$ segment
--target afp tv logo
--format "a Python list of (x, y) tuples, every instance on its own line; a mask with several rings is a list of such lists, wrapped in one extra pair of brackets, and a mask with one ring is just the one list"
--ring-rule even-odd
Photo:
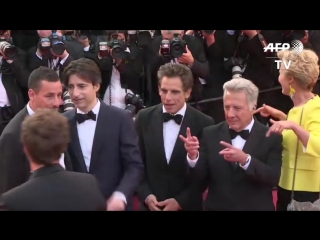
[[(287, 50), (290, 50), (296, 53), (296, 54), (300, 54), (303, 50), (304, 49), (303, 44), (301, 41), (297, 40), (293, 40), (290, 44), (288, 43), (270, 43), (265, 47), (264, 48), (264, 52), (275, 52)], [(278, 60), (273, 61), (276, 63), (277, 63), (277, 69), (279, 70), (282, 62), (285, 68), (285, 69), (289, 69), (291, 62), (292, 61), (285, 62), (287, 61)], [(271, 57), (274, 58), (278, 58), (276, 57)]]

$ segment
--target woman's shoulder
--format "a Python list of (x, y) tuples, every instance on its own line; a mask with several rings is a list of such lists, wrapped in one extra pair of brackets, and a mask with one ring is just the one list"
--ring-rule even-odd
[(306, 114), (310, 117), (316, 116), (320, 118), (320, 98), (317, 94), (316, 96), (308, 101), (305, 105)]

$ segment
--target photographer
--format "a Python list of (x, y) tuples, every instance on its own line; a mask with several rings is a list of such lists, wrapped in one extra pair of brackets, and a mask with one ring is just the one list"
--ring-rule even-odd
[(72, 60), (74, 60), (73, 56), (67, 51), (67, 46), (61, 36), (52, 33), (52, 30), (37, 30), (40, 38), (37, 46), (33, 47), (28, 50), (27, 57), (28, 70), (31, 72), (41, 66), (49, 67), (57, 72), (60, 77), (64, 69)]
[(10, 36), (9, 30), (0, 30), (0, 135), (5, 127), (9, 122), (24, 106), (26, 102), (23, 96), (23, 90), (27, 89), (28, 77), (29, 75), (25, 65), (25, 53), (23, 50), (19, 49), (13, 45), (12, 39)]
[(141, 94), (141, 75), (143, 68), (141, 49), (138, 47), (133, 45), (127, 44), (127, 30), (108, 30), (108, 36), (99, 36), (96, 45), (96, 49), (87, 49), (86, 57), (95, 61), (98, 65), (101, 71), (102, 81), (99, 92), (100, 97), (106, 104), (115, 106), (120, 108), (125, 109), (128, 103), (126, 100), (126, 95), (128, 101), (128, 94), (132, 97), (136, 94)]
[[(209, 73), (205, 80), (206, 84), (203, 87), (203, 95), (204, 99), (207, 99), (221, 97), (223, 93), (223, 84), (231, 79), (231, 71), (227, 71), (224, 67), (224, 53), (226, 48), (231, 46), (225, 44), (227, 34), (226, 30), (187, 30), (185, 34), (195, 36), (203, 44), (205, 53), (209, 66)], [(221, 122), (225, 120), (224, 114), (224, 110), (222, 100), (215, 100), (217, 101), (208, 102), (201, 104), (201, 110), (206, 114), (212, 117), (215, 121), (217, 123)]]
[[(228, 56), (224, 56), (229, 59), (225, 63), (225, 68), (234, 73), (231, 74), (236, 77), (242, 76), (244, 78), (249, 79), (258, 87), (260, 91), (269, 89), (275, 86), (278, 82), (279, 71), (276, 68), (274, 52), (264, 52), (264, 48), (270, 43), (282, 43), (282, 30), (227, 30), (228, 35), (228, 42), (226, 43), (233, 47), (232, 53), (230, 48), (227, 52)], [(276, 107), (276, 97), (281, 94), (279, 91), (272, 91), (259, 94), (258, 103), (258, 107), (263, 104), (267, 104)], [(259, 118), (259, 120), (267, 124), (269, 122), (268, 119)]]
[(192, 100), (199, 100), (203, 97), (202, 94), (202, 84), (205, 84), (204, 78), (205, 79), (209, 73), (209, 68), (208, 63), (206, 59), (203, 47), (201, 43), (196, 37), (184, 34), (184, 30), (161, 30), (162, 36), (155, 36), (152, 42), (151, 49), (151, 54), (149, 57), (152, 79), (152, 99), (153, 104), (157, 104), (160, 102), (160, 98), (158, 94), (157, 73), (160, 66), (166, 63), (171, 62), (175, 62), (183, 64), (189, 66), (193, 74), (194, 78), (194, 85), (191, 96)]
[(75, 60), (86, 57), (85, 56), (85, 52), (84, 54), (82, 43), (78, 40), (80, 40), (76, 30), (57, 30), (56, 33), (58, 36), (63, 37), (66, 47), (67, 50), (73, 58)]

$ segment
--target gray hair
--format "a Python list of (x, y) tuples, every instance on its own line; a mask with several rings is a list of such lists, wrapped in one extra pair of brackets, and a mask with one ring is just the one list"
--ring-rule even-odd
[(259, 93), (259, 89), (249, 80), (242, 78), (237, 78), (226, 82), (223, 86), (224, 94), (225, 96), (226, 91), (231, 92), (236, 92), (243, 91), (246, 95), (248, 102), (249, 106), (253, 106), (257, 104), (258, 97)]

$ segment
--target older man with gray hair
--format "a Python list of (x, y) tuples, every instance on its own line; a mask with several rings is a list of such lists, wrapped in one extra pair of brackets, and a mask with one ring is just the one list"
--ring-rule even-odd
[(201, 142), (187, 130), (187, 137), (179, 136), (184, 141), (187, 152), (187, 160), (190, 167), (190, 173), (201, 184), (206, 181), (208, 188), (208, 196), (205, 202), (205, 209), (216, 211), (224, 210), (239, 211), (274, 211), (275, 209), (273, 202), (272, 190), (278, 183), (280, 177), (282, 157), (282, 137), (278, 135), (265, 136), (269, 128), (254, 119), (253, 114), (256, 108), (258, 93), (258, 88), (250, 81), (242, 78), (238, 78), (226, 82), (223, 87), (224, 91), (223, 101), (226, 121), (214, 126), (207, 127), (203, 131)]

